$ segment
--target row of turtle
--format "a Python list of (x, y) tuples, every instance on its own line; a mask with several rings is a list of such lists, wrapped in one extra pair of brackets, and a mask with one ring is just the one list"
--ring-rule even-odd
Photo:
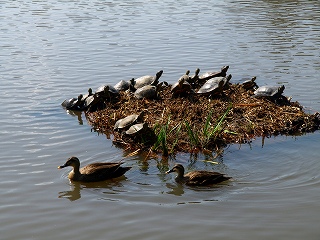
[(159, 87), (164, 84), (159, 84), (159, 79), (164, 71), (160, 70), (155, 76), (148, 75), (140, 77), (136, 79), (132, 78), (131, 80), (127, 81), (122, 80), (114, 86), (108, 85), (103, 85), (98, 88), (94, 94), (91, 88), (88, 89), (88, 94), (83, 95), (81, 94), (76, 98), (66, 99), (61, 105), (68, 110), (88, 111), (94, 111), (103, 109), (105, 106), (105, 101), (110, 102), (117, 101), (120, 95), (119, 91), (127, 91), (132, 92), (137, 99), (148, 98), (155, 98), (158, 92)]
[[(179, 97), (188, 96), (192, 94), (212, 96), (222, 93), (224, 89), (228, 89), (229, 88), (232, 75), (227, 73), (229, 66), (223, 66), (220, 71), (214, 72), (207, 72), (200, 75), (200, 68), (195, 69), (195, 74), (191, 76), (189, 70), (179, 78), (177, 82), (170, 86), (167, 82), (158, 82), (163, 73), (163, 70), (158, 71), (154, 76), (148, 75), (126, 81), (122, 80), (113, 86), (109, 85), (102, 85), (94, 93), (90, 87), (88, 93), (84, 95), (80, 94), (77, 98), (66, 99), (62, 104), (62, 106), (69, 110), (90, 111), (103, 110), (106, 106), (106, 102), (113, 102), (118, 100), (120, 95), (119, 91), (126, 91), (134, 95), (135, 98), (140, 99), (156, 99), (160, 90), (166, 87), (171, 87), (172, 97)], [(266, 86), (258, 87), (255, 81), (256, 77), (253, 78), (242, 83), (242, 87), (247, 90), (254, 90), (253, 97), (265, 97), (275, 101), (280, 97), (281, 97), (284, 90), (284, 85), (280, 86)]]

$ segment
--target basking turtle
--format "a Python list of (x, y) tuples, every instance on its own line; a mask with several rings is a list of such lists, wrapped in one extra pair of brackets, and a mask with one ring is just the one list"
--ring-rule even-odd
[(114, 87), (117, 91), (125, 91), (129, 89), (130, 89), (130, 85), (133, 83), (134, 85), (134, 78), (133, 78), (129, 81), (121, 80), (121, 81), (117, 83)]
[(253, 77), (250, 79), (245, 81), (241, 84), (244, 89), (247, 90), (254, 89), (254, 90), (258, 88), (258, 86), (255, 81), (256, 79), (255, 75), (254, 77)]
[(130, 127), (125, 133), (127, 135), (135, 136), (136, 135), (140, 134), (144, 132), (148, 129), (148, 124), (146, 123), (137, 123), (139, 124), (135, 124)]
[(231, 74), (226, 77), (217, 77), (210, 79), (199, 89), (197, 93), (199, 94), (208, 95), (214, 95), (223, 91), (223, 89), (228, 88), (230, 79), (232, 78)]
[(229, 68), (229, 66), (223, 66), (220, 71), (216, 72), (207, 72), (199, 76), (199, 83), (204, 82), (212, 78), (219, 77), (225, 77), (227, 72)]
[(198, 67), (195, 71), (195, 74), (194, 75), (189, 77), (188, 81), (191, 85), (195, 85), (199, 80), (199, 76), (200, 70)]
[(126, 117), (118, 120), (115, 124), (114, 126), (114, 130), (119, 130), (117, 131), (125, 130), (131, 127), (132, 125), (143, 121), (143, 117), (145, 113), (145, 111), (140, 111), (142, 112), (138, 115), (139, 114), (133, 114)]
[(83, 96), (81, 100), (83, 103), (85, 102), (88, 97), (93, 95), (92, 89), (90, 87), (88, 90), (88, 94), (83, 95)]
[(188, 81), (190, 77), (189, 78), (190, 70), (187, 70), (185, 74), (181, 76), (178, 80), (178, 82), (183, 80), (187, 82)]
[(150, 99), (154, 99), (158, 97), (158, 92), (162, 86), (162, 84), (158, 84), (157, 86), (149, 85), (144, 86), (138, 89), (134, 92), (134, 96), (139, 99), (144, 99), (142, 98)]
[(161, 71), (157, 72), (155, 76), (152, 76), (148, 75), (137, 78), (134, 82), (134, 87), (135, 89), (139, 89), (140, 88), (151, 84), (155, 86), (156, 85), (157, 85), (161, 76), (163, 72), (163, 70), (159, 70)]
[(254, 93), (253, 97), (265, 97), (267, 98), (277, 100), (275, 99), (280, 98), (285, 88), (285, 86), (283, 85), (281, 86), (262, 86), (258, 88), (258, 89), (254, 91)]
[(89, 111), (89, 112), (93, 112), (95, 111), (104, 109), (106, 106), (104, 100), (105, 99), (101, 97), (96, 94), (95, 94), (86, 98), (86, 99), (83, 105), (83, 109)]
[(282, 105), (286, 105), (290, 104), (290, 98), (287, 98), (284, 96), (282, 94), (285, 88), (284, 84), (280, 86), (262, 86), (255, 90), (254, 93), (253, 97), (259, 98), (259, 97), (268, 99), (269, 100), (277, 104)]
[(114, 88), (113, 86), (107, 85), (102, 85), (96, 90), (95, 94), (99, 97), (109, 100), (112, 100), (118, 97), (119, 95), (119, 91)]
[(81, 111), (82, 109), (83, 102), (82, 101), (83, 95), (81, 94), (76, 98), (66, 99), (61, 105), (68, 110), (77, 110)]
[(186, 78), (181, 77), (178, 81), (178, 82), (171, 86), (171, 92), (173, 96), (177, 96), (189, 93), (193, 90), (192, 89), (191, 85), (187, 82)]

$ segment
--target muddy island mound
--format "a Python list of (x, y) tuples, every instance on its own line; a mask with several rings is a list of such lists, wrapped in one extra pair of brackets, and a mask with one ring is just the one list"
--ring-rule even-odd
[[(165, 155), (178, 152), (214, 151), (232, 143), (246, 143), (257, 137), (283, 134), (288, 135), (298, 135), (318, 130), (320, 125), (320, 118), (319, 113), (309, 114), (304, 112), (302, 106), (297, 102), (293, 102), (283, 94), (284, 86), (259, 88), (255, 83), (255, 78), (239, 84), (232, 84), (227, 80), (223, 83), (214, 81), (220, 76), (215, 76), (201, 84), (183, 76), (182, 80), (178, 80), (178, 84), (169, 85), (163, 83), (148, 87), (157, 93), (151, 98), (143, 97), (138, 99), (132, 91), (120, 91), (115, 101), (108, 99), (103, 102), (103, 107), (86, 112), (86, 118), (95, 131), (113, 136), (113, 142), (131, 151), (140, 150), (151, 151)], [(143, 112), (142, 118), (134, 122), (126, 129), (120, 130), (115, 128), (116, 122), (133, 114), (138, 115)], [(207, 86), (215, 92), (206, 94), (199, 94), (200, 88), (210, 80), (214, 82)], [(174, 86), (178, 85), (187, 91), (177, 92)], [(183, 86), (190, 83), (191, 88)]]

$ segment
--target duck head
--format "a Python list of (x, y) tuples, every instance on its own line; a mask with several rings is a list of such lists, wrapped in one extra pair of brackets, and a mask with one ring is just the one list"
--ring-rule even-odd
[(176, 177), (180, 178), (178, 177), (183, 177), (184, 173), (184, 167), (180, 164), (176, 164), (172, 169), (166, 172), (168, 174), (174, 172), (175, 172), (179, 175)]
[(80, 162), (78, 158), (73, 156), (69, 158), (64, 165), (58, 166), (58, 169), (60, 169), (70, 166), (74, 168), (79, 168), (80, 164)]

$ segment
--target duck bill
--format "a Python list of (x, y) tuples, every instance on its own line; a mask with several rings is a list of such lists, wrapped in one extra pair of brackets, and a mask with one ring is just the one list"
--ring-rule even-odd
[(66, 165), (62, 165), (57, 167), (59, 168), (57, 169), (61, 169), (66, 167)]
[(173, 171), (173, 169), (166, 171), (166, 174), (172, 173)]

